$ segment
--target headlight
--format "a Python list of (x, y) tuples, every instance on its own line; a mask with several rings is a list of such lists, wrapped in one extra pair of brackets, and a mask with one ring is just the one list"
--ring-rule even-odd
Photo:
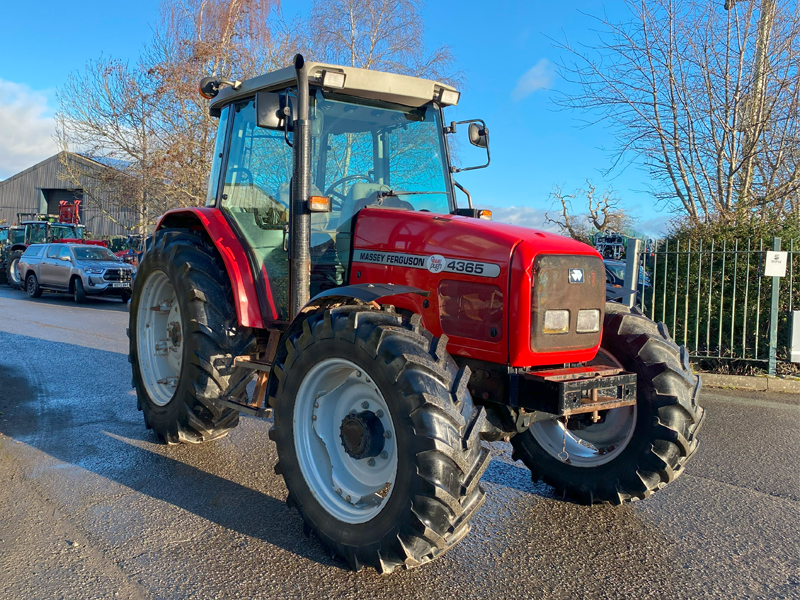
[(88, 268), (84, 269), (85, 273), (98, 275), (103, 273), (104, 271), (103, 269), (97, 268)]
[(543, 333), (548, 334), (568, 333), (569, 330), (570, 314), (569, 310), (546, 310), (544, 318)]
[(600, 328), (600, 310), (596, 309), (592, 309), (588, 310), (580, 310), (578, 311), (576, 332), (580, 333), (585, 333), (598, 332)]

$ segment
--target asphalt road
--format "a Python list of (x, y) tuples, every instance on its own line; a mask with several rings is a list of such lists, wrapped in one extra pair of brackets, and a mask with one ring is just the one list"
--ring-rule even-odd
[(277, 453), (266, 435), (271, 423), (245, 417), (228, 438), (201, 446), (162, 447), (145, 427), (131, 390), (125, 331), (128, 316), (120, 302), (97, 300), (78, 307), (69, 298), (47, 295), (37, 301), (4, 286), (0, 288), (0, 598), (398, 598), (758, 598), (800, 598), (800, 558), (798, 554), (800, 482), (800, 399), (787, 395), (706, 390), (701, 398), (708, 411), (699, 450), (683, 477), (648, 500), (620, 507), (583, 507), (556, 499), (548, 485), (532, 484), (526, 468), (511, 462), (508, 444), (495, 444), (493, 461), (482, 480), (488, 498), (467, 539), (440, 560), (416, 570), (381, 576), (369, 569), (353, 574), (339, 559), (331, 559), (315, 539), (303, 537), (300, 516), (286, 506), (284, 481), (272, 472)]

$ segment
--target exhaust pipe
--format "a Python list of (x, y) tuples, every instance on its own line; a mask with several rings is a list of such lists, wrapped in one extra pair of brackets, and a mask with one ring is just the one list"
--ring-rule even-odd
[(308, 199), (310, 194), (311, 146), (311, 129), (309, 119), (309, 95), (308, 76), (303, 55), (297, 54), (294, 60), (297, 85), (297, 111), (293, 125), (293, 172), (290, 208), (290, 311), (293, 319), (310, 299), (310, 212), (308, 206)]

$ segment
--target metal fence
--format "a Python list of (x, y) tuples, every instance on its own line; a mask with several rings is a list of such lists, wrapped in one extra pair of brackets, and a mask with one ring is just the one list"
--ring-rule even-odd
[[(674, 339), (687, 347), (693, 357), (761, 363), (774, 376), (777, 363), (787, 362), (791, 310), (800, 310), (800, 240), (742, 239), (731, 241), (703, 240), (699, 241), (661, 240), (649, 245), (644, 254), (643, 263), (648, 281), (640, 285), (636, 301), (639, 308), (654, 320), (666, 323)], [(786, 276), (781, 278), (762, 276), (767, 250), (788, 250)]]

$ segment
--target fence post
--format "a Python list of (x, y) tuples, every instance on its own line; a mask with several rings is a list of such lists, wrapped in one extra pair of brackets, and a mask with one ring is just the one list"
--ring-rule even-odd
[[(638, 284), (640, 264), (639, 259), (641, 253), (642, 241), (637, 238), (628, 238), (626, 248), (626, 265), (624, 285), (627, 290), (634, 290), (634, 293), (628, 296), (626, 303), (629, 307), (633, 307), (636, 302), (636, 298), (638, 291)], [(644, 300), (644, 288), (642, 299)]]
[[(776, 361), (777, 339), (778, 317), (780, 277), (774, 276), (772, 278), (771, 301), (769, 335), (769, 353), (768, 376), (776, 376)], [(781, 238), (773, 238), (773, 251), (781, 251)]]

